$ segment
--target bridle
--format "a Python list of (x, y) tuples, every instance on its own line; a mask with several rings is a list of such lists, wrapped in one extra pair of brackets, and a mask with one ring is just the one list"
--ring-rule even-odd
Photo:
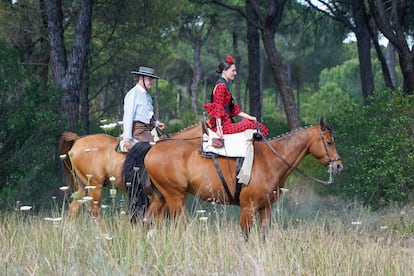
[(272, 146), (269, 142), (269, 140), (263, 135), (258, 127), (257, 126), (258, 133), (263, 137), (263, 141), (268, 145), (272, 152), (280, 158), (290, 169), (295, 170), (302, 175), (316, 182), (320, 183), (324, 185), (329, 185), (333, 183), (333, 163), (342, 159), (338, 155), (338, 157), (334, 159), (331, 159), (325, 140), (323, 137), (323, 134), (331, 132), (329, 130), (321, 131), (320, 132), (320, 136), (326, 152), (326, 154), (328, 158), (328, 167), (329, 177), (328, 181), (321, 180), (313, 176), (298, 168), (293, 166), (280, 155)]

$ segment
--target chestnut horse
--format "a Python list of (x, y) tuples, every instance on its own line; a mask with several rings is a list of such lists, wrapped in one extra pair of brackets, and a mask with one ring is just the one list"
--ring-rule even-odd
[[(146, 220), (156, 219), (159, 224), (165, 215), (176, 217), (185, 210), (186, 195), (189, 193), (205, 201), (223, 204), (238, 204), (241, 210), (240, 226), (247, 240), (255, 215), (259, 214), (263, 237), (271, 218), (272, 204), (276, 202), (282, 192), (285, 180), (307, 154), (311, 154), (323, 164), (328, 167), (331, 173), (339, 173), (343, 167), (341, 160), (337, 152), (332, 133), (332, 129), (328, 127), (320, 120), (318, 125), (294, 131), (282, 137), (259, 141), (254, 141), (254, 160), (248, 185), (243, 184), (236, 203), (231, 199), (236, 196), (236, 158), (222, 157), (215, 157), (230, 192), (231, 198), (227, 192), (212, 160), (201, 155), (199, 145), (191, 141), (179, 140), (162, 140), (152, 146), (147, 143), (140, 143), (134, 146), (130, 154), (125, 161), (125, 168), (126, 174), (134, 166), (142, 161), (153, 186), (146, 188), (151, 199), (149, 206), (139, 206)], [(136, 181), (131, 184), (138, 189), (147, 183)], [(134, 178), (145, 182), (142, 178)], [(141, 193), (142, 197), (148, 195)]]
[[(60, 143), (60, 150), (67, 184), (73, 191), (77, 190), (79, 199), (83, 198), (87, 195), (92, 197), (89, 207), (89, 211), (95, 216), (99, 217), (99, 213), (102, 189), (106, 185), (110, 184), (120, 189), (125, 190), (126, 186), (123, 180), (123, 166), (126, 154), (115, 151), (117, 144), (117, 138), (106, 134), (94, 134), (81, 137), (72, 132), (65, 132), (61, 134), (59, 141)], [(199, 139), (198, 142), (200, 144), (202, 134), (202, 123), (186, 128), (172, 135), (172, 137), (183, 139)], [(81, 206), (78, 200), (72, 200), (68, 213), (69, 217), (73, 217), (77, 215)], [(85, 186), (95, 187), (85, 192)]]

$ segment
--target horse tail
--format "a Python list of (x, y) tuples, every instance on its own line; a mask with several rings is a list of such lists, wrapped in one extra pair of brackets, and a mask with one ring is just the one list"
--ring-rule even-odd
[(69, 156), (69, 152), (73, 146), (76, 141), (81, 137), (76, 134), (77, 133), (69, 132), (63, 132), (60, 136), (59, 141), (60, 147), (60, 151), (61, 155), (66, 155), (62, 160), (63, 164), (63, 168), (66, 178), (66, 182), (69, 187), (73, 190), (75, 186), (75, 181), (72, 173), (73, 171), (73, 167)]
[(148, 142), (137, 142), (131, 149), (128, 153), (124, 162), (123, 175), (127, 190), (130, 203), (131, 219), (131, 223), (136, 223), (138, 218), (143, 218), (148, 207), (150, 203), (150, 199), (148, 195), (147, 189), (151, 184), (147, 173), (145, 169), (144, 159), (151, 147), (151, 144)]

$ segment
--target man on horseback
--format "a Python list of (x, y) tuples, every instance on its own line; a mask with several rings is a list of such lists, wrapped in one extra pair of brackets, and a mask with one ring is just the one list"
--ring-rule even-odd
[(123, 130), (124, 147), (128, 150), (132, 147), (135, 142), (140, 141), (153, 141), (154, 139), (151, 133), (152, 129), (156, 127), (162, 130), (166, 128), (165, 124), (155, 119), (152, 102), (152, 98), (149, 92), (149, 90), (152, 86), (154, 79), (159, 79), (153, 68), (141, 66), (138, 71), (131, 71), (132, 74), (138, 75), (137, 83), (126, 95), (124, 99)]

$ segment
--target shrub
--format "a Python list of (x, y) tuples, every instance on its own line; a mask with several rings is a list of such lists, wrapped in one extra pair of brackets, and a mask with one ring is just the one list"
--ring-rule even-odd
[(342, 155), (345, 171), (342, 176), (338, 178), (338, 182), (333, 190), (343, 196), (360, 198), (366, 203), (371, 204), (374, 208), (392, 202), (406, 203), (413, 198), (414, 174), (412, 167), (414, 163), (414, 152), (413, 143), (414, 133), (413, 129), (414, 123), (413, 95), (404, 95), (398, 91), (377, 92), (372, 98), (370, 105), (357, 107), (351, 112), (334, 117), (339, 134), (337, 137), (338, 149)]

